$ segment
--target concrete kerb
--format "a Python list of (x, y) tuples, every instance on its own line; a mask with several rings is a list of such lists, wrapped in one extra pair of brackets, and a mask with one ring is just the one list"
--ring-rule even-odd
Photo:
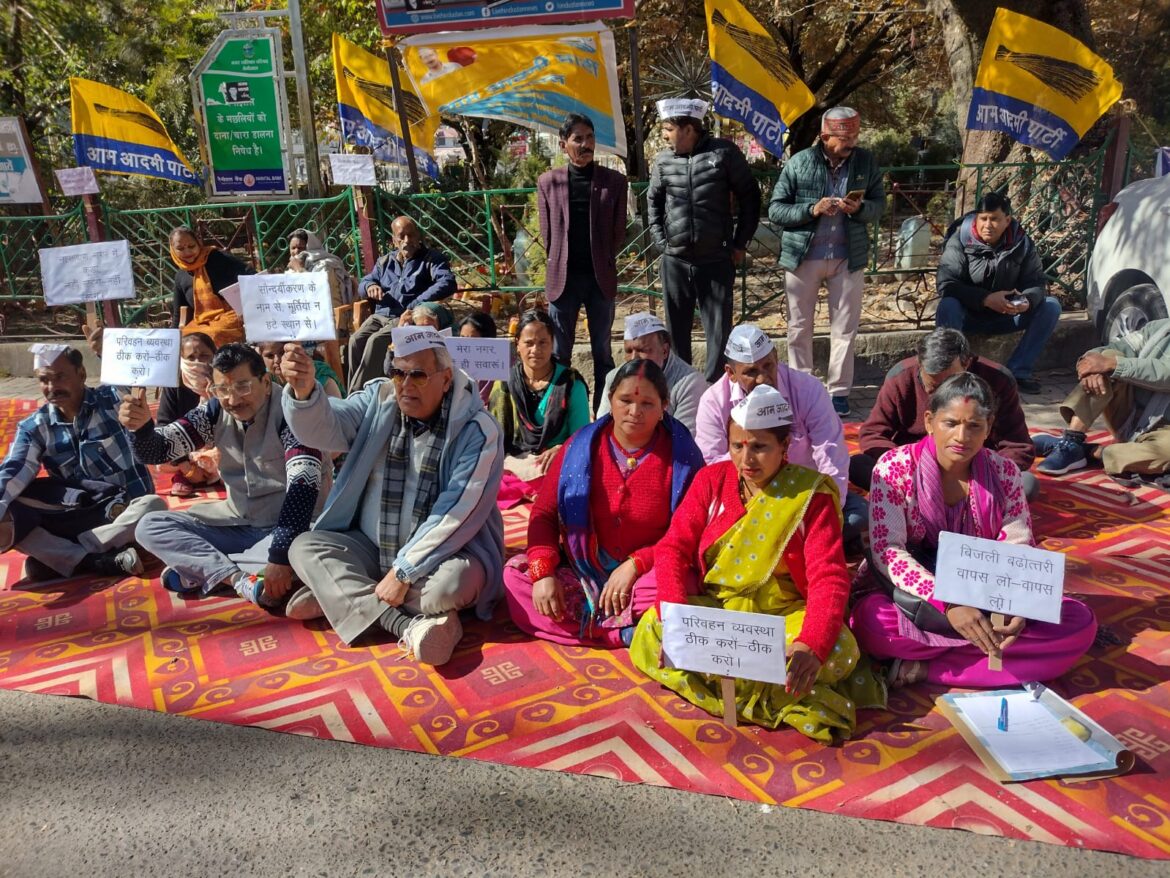
[[(901, 359), (914, 353), (918, 339), (929, 330), (897, 329), (891, 331), (863, 333), (858, 336), (855, 347), (856, 364), (855, 384), (880, 383), (888, 369)], [(1070, 369), (1080, 353), (1097, 345), (1096, 329), (1083, 312), (1063, 315), (1037, 366), (1037, 370)], [(0, 372), (16, 377), (33, 377), (33, 357), (28, 351), (29, 342), (0, 343)], [(1019, 334), (999, 336), (971, 336), (972, 346), (976, 353), (1001, 363), (1006, 361), (1019, 338)], [(56, 338), (52, 340), (73, 345), (83, 352), (87, 372), (95, 381), (100, 372), (100, 364), (83, 339)], [(573, 366), (585, 376), (593, 375), (592, 357), (588, 342), (579, 342), (574, 347)], [(828, 359), (830, 340), (826, 334), (814, 337), (814, 355), (818, 373), (822, 374)], [(705, 361), (705, 345), (702, 337), (697, 335), (693, 340), (695, 366), (701, 368)], [(781, 358), (787, 358), (786, 338), (773, 336)], [(621, 343), (614, 342), (615, 362), (622, 362), (623, 356)]]

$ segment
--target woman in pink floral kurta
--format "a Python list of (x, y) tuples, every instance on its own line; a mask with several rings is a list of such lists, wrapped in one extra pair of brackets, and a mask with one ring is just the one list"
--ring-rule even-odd
[[(987, 613), (976, 608), (944, 604), (934, 598), (934, 561), (940, 533), (945, 530), (983, 538), (1025, 545), (1033, 544), (1030, 515), (1016, 464), (982, 446), (995, 410), (989, 387), (980, 379), (965, 372), (948, 380), (934, 393), (926, 417), (928, 435), (920, 442), (885, 452), (874, 469), (870, 500), (871, 557), (860, 569), (854, 586), (856, 599), (850, 625), (863, 649), (876, 658), (893, 660), (890, 679), (895, 686), (925, 681), (953, 686), (979, 688), (1051, 679), (1068, 671), (1093, 642), (1097, 624), (1091, 610), (1078, 600), (1064, 598), (1061, 623), (1051, 624), (1010, 617), (1003, 626), (994, 626)], [(990, 671), (987, 659), (990, 654), (1001, 655), (1003, 670)]]

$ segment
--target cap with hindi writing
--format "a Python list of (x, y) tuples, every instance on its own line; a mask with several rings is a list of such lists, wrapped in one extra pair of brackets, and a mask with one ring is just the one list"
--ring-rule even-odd
[(742, 324), (733, 328), (729, 336), (724, 353), (729, 360), (743, 364), (752, 364), (766, 356), (773, 351), (774, 347), (772, 340), (761, 330), (757, 327), (749, 324)]
[(666, 331), (666, 326), (660, 318), (648, 312), (640, 312), (626, 316), (624, 323), (624, 340), (629, 341), (654, 333)]
[(793, 420), (790, 405), (778, 390), (768, 385), (760, 385), (732, 408), (731, 415), (732, 420), (745, 430), (758, 430), (791, 425)]
[(430, 326), (405, 326), (393, 328), (391, 334), (394, 357), (405, 357), (426, 350), (444, 348), (445, 344), (441, 335)]
[(57, 358), (70, 349), (68, 345), (45, 343), (35, 343), (30, 346), (29, 350), (34, 356), (34, 369), (49, 368)]
[(707, 112), (709, 104), (703, 100), (687, 98), (669, 98), (657, 101), (657, 108), (660, 119), (666, 119), (682, 117), (688, 117), (702, 120)]

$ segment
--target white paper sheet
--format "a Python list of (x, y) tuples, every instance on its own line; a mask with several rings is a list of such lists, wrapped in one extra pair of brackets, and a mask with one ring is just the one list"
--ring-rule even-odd
[(1003, 695), (984, 695), (964, 697), (953, 702), (962, 717), (972, 726), (995, 759), (1009, 772), (1047, 772), (1058, 773), (1082, 766), (1101, 762), (1102, 756), (1073, 734), (1043, 705), (1025, 691), (1006, 696), (1009, 717), (1007, 731), (1000, 731), (997, 727)]
[(103, 354), (101, 364), (101, 380), (103, 384), (115, 386), (151, 387), (179, 387), (180, 329), (132, 329), (108, 327), (103, 332)]
[(935, 577), (934, 597), (945, 603), (976, 607), (987, 611), (1053, 623), (1060, 623), (1063, 593), (1065, 557), (1062, 553), (1047, 551), (1027, 546), (943, 532), (940, 536)]
[(313, 341), (333, 341), (336, 337), (331, 292), (326, 274), (316, 272), (267, 275), (244, 275), (239, 278), (241, 310), (248, 342)]
[(39, 254), (45, 303), (52, 306), (84, 303), (106, 300), (135, 298), (134, 279), (129, 243), (125, 240), (109, 241), (39, 249)]
[(708, 674), (781, 684), (786, 681), (785, 636), (785, 619), (781, 616), (737, 611), (668, 602), (662, 604), (663, 652), (668, 664), (674, 667)]

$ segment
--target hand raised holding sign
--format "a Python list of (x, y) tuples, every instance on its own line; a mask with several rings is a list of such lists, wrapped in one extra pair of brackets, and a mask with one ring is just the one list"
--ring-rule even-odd
[(123, 395), (118, 412), (118, 420), (125, 428), (131, 431), (136, 431), (144, 426), (152, 420), (150, 409), (144, 397), (134, 393)]
[(304, 400), (308, 399), (316, 385), (315, 369), (311, 358), (301, 345), (296, 343), (286, 343), (280, 363), (280, 371), (287, 385), (291, 388), (295, 398), (299, 400)]

